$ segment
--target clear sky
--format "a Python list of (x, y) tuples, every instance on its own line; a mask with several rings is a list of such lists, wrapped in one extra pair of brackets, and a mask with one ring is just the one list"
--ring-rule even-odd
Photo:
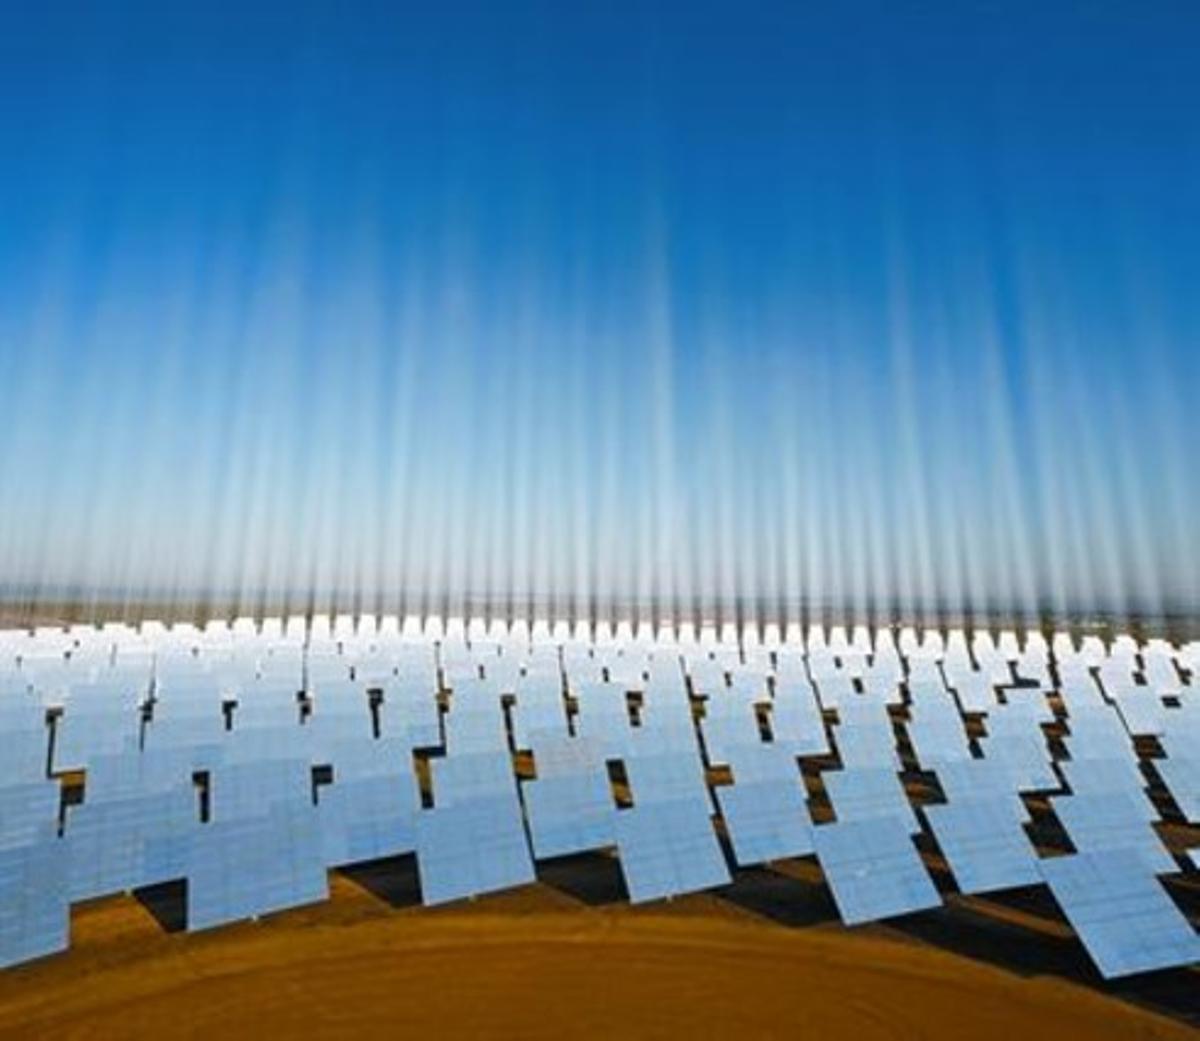
[(1073, 610), (1194, 609), (1200, 602), (1200, 337), (1200, 9), (1189, 3), (345, 3), (63, 4), (52, 0), (8, 10), (0, 34), (0, 576), (5, 590), (336, 597), (338, 606), (451, 605), (467, 595), (606, 610), (630, 598), (710, 614), (720, 602), (819, 603), (860, 616), (898, 604)]

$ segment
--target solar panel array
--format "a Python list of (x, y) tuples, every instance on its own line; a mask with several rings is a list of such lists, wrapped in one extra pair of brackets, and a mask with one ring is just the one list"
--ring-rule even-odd
[(185, 881), (187, 929), (200, 930), (322, 900), (328, 895), (328, 870), (387, 857), (415, 854), (424, 904), (470, 898), (535, 881), (538, 861), (594, 851), (616, 856), (631, 902), (669, 898), (730, 883), (735, 868), (815, 855), (844, 922), (854, 924), (937, 908), (943, 900), (925, 863), (937, 853), (963, 895), (1047, 884), (1103, 976), (1116, 976), (1200, 961), (1196, 931), (1160, 880), (1196, 869), (1200, 798), (1200, 645), (990, 632), (722, 627), (577, 626), (431, 619), (319, 617), (207, 624), (44, 628), (0, 633), (0, 966), (26, 961), (66, 948), (71, 903), (171, 881)]
[(904, 822), (892, 815), (877, 818), (824, 824), (813, 829), (813, 838), (817, 856), (828, 881), (843, 921), (849, 926), (939, 906), (941, 899), (922, 863)]
[(1112, 978), (1200, 961), (1200, 937), (1153, 876), (1147, 873), (1135, 850), (1116, 849), (1102, 853), (1085, 853), (1046, 859), (1040, 865), (1044, 880), (1104, 977)]
[(925, 816), (961, 892), (971, 894), (1037, 884), (1041, 880), (1036, 852), (1020, 821), (1012, 812), (1007, 802), (993, 799), (968, 797), (948, 804), (926, 806)]
[(597, 746), (585, 739), (554, 734), (534, 739), (534, 759), (537, 775), (521, 785), (534, 854), (539, 860), (610, 847), (615, 843), (616, 810), (606, 768)]
[(618, 815), (616, 821), (616, 837), (622, 870), (631, 901), (637, 903), (693, 892), (728, 883), (730, 876), (709, 816), (695, 800), (686, 798), (667, 798), (640, 805)]

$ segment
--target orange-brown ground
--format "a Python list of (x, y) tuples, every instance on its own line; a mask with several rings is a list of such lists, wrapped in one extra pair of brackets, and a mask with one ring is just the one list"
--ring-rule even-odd
[(200, 935), (166, 931), (159, 922), (179, 913), (178, 892), (141, 901), (127, 895), (75, 909), (71, 952), (0, 974), (0, 1038), (306, 1038), (401, 1037), (418, 1032), (431, 1037), (753, 1037), (892, 1038), (1112, 1039), (1196, 1037), (1188, 1022), (1200, 1001), (1200, 971), (1184, 970), (1113, 988), (1097, 982), (1075, 940), (1034, 893), (1026, 907), (954, 899), (950, 909), (893, 925), (846, 931), (837, 922), (814, 866), (743, 873), (732, 889), (639, 909), (622, 903), (614, 864), (598, 855), (553, 866), (535, 886), (453, 907), (429, 911), (416, 906), (412, 858), (333, 877), (330, 903)]

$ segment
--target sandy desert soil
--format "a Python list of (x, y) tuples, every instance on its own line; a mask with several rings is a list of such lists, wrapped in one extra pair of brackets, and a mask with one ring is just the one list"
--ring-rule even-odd
[(419, 1032), (433, 1037), (840, 1038), (1110, 1039), (1194, 1037), (1200, 1004), (1200, 970), (1181, 970), (1113, 986), (1101, 983), (1063, 922), (1035, 891), (1003, 904), (955, 899), (948, 909), (858, 931), (841, 927), (817, 871), (801, 862), (781, 869), (744, 872), (729, 889), (638, 909), (624, 904), (618, 869), (609, 857), (591, 855), (543, 867), (537, 885), (443, 909), (420, 909), (412, 857), (333, 875), (331, 902), (200, 935), (180, 933), (181, 886), (105, 900), (75, 909), (71, 952), (0, 974), (0, 1038), (396, 1038)]

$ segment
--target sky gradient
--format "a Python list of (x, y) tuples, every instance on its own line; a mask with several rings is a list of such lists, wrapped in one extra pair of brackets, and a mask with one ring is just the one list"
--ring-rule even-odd
[(620, 613), (631, 602), (709, 617), (736, 602), (786, 614), (807, 602), (862, 619), (914, 605), (958, 613), (1195, 611), (1200, 604), (1200, 483), (1197, 479), (1200, 305), (1200, 12), (1186, 3), (609, 4), (261, 4), (93, 5), (48, 3), (8, 13), (0, 41), (0, 470), (0, 589), (14, 595), (233, 597), (368, 610), (452, 609), (480, 597), (514, 611)]

